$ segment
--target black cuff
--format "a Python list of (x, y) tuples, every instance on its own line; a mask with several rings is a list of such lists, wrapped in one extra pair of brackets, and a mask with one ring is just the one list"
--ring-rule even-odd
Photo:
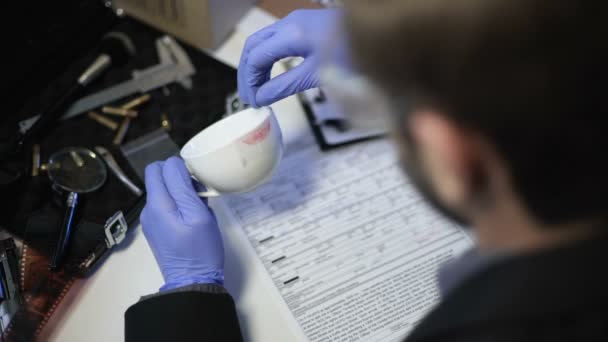
[(218, 294), (227, 294), (227, 292), (223, 286), (217, 284), (211, 283), (205, 284), (193, 284), (157, 293), (144, 296), (140, 297), (140, 301), (155, 297), (161, 296), (167, 294), (179, 292), (200, 292)]

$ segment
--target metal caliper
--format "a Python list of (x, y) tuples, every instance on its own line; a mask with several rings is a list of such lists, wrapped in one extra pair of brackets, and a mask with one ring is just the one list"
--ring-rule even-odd
[[(62, 119), (68, 119), (109, 103), (136, 93), (144, 93), (171, 83), (176, 82), (180, 84), (187, 89), (192, 89), (192, 81), (190, 77), (195, 73), (195, 69), (186, 53), (180, 45), (170, 36), (164, 36), (156, 39), (156, 47), (160, 63), (145, 69), (133, 71), (131, 79), (84, 97), (76, 101), (67, 111), (62, 117)], [(20, 130), (22, 133), (26, 132), (38, 118), (37, 116), (19, 122)]]

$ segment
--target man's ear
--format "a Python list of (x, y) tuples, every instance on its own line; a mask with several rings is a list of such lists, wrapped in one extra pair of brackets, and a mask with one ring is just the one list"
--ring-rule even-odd
[(421, 164), (422, 169), (427, 175), (433, 189), (443, 203), (452, 208), (462, 208), (469, 206), (467, 202), (471, 197), (476, 181), (479, 156), (476, 152), (476, 139), (463, 128), (455, 124), (439, 112), (428, 110), (418, 110), (410, 116), (408, 126), (417, 149), (418, 160)]

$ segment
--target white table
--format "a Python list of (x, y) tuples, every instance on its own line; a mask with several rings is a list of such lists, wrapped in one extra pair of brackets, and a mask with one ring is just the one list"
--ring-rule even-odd
[[(81, 288), (65, 302), (66, 312), (55, 320), (56, 326), (48, 340), (65, 342), (76, 341), (122, 341), (124, 337), (124, 313), (129, 306), (137, 302), (142, 295), (155, 293), (162, 284), (162, 278), (151, 252), (141, 231), (141, 227), (136, 227), (124, 243), (114, 250), (99, 269), (81, 284)], [(267, 287), (262, 271), (251, 255), (251, 251), (243, 245), (244, 241), (237, 231), (222, 227), (226, 253), (226, 287), (235, 299), (243, 333), (247, 341), (295, 341), (297, 336), (289, 328), (283, 310), (279, 306)], [(244, 17), (228, 40), (212, 54), (224, 62), (236, 67), (246, 38), (249, 34), (276, 20), (261, 9), (254, 8)], [(308, 126), (299, 102), (292, 97), (273, 105), (283, 132), (286, 143), (303, 134), (309, 134)], [(222, 210), (216, 210), (221, 227), (224, 220)]]

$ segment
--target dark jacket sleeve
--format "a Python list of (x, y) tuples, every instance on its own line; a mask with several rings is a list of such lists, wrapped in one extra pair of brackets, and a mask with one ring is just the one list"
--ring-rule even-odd
[(145, 299), (131, 306), (125, 313), (125, 342), (131, 342), (140, 341), (144, 342), (163, 341), (243, 341), (233, 299), (228, 293), (208, 293), (196, 291), (170, 293)]

